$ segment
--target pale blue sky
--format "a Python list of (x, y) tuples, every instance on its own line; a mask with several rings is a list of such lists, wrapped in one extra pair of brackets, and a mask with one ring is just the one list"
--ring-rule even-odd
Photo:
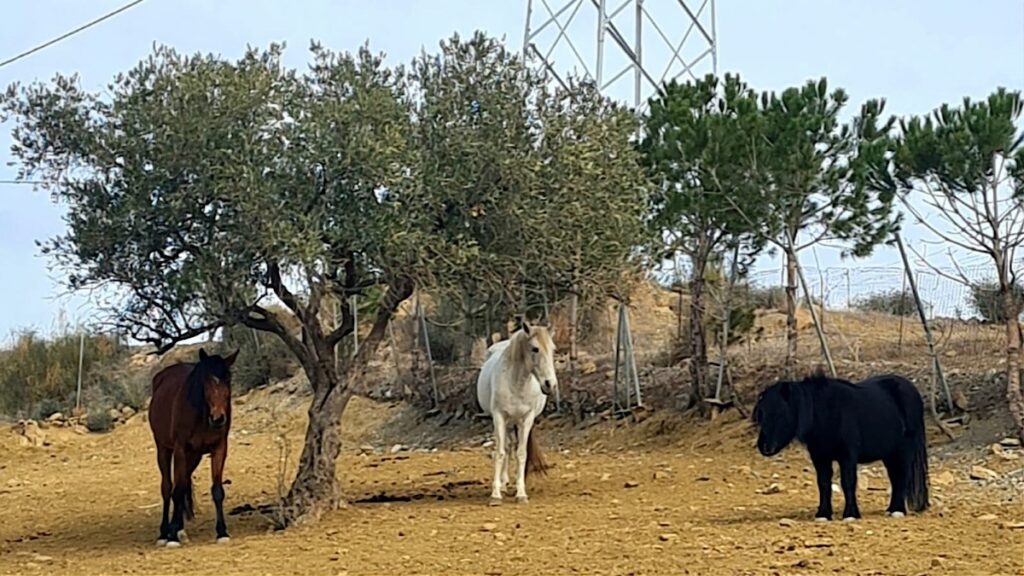
[[(826, 74), (832, 85), (846, 87), (854, 103), (884, 95), (893, 114), (925, 113), (943, 102), (957, 102), (964, 96), (983, 97), (997, 87), (1024, 88), (1024, 2), (1016, 0), (718, 0), (719, 71), (738, 71), (757, 89), (778, 89)], [(85, 87), (97, 89), (150, 53), (153, 43), (165, 43), (185, 52), (200, 51), (238, 56), (248, 44), (263, 46), (275, 40), (288, 42), (287, 62), (302, 67), (310, 38), (336, 49), (354, 49), (369, 39), (372, 48), (386, 52), (392, 61), (408, 62), (423, 48), (430, 50), (454, 31), (467, 35), (478, 29), (506, 38), (515, 49), (521, 48), (526, 0), (294, 0), (286, 3), (263, 0), (148, 0), (133, 9), (64, 42), (0, 70), (0, 85), (51, 78), (55, 72), (79, 74)], [(62, 308), (71, 322), (90, 319), (82, 297), (59, 299), (60, 287), (33, 243), (62, 231), (61, 209), (28, 186), (0, 185), (0, 341), (15, 327), (50, 329)], [(4, 7), (4, 31), (0, 38), (0, 59), (4, 59), (120, 6), (125, 0), (38, 0), (31, 2), (8, 2)], [(0, 180), (13, 179), (14, 169), (9, 166), (10, 124), (0, 126)], [(898, 262), (894, 251), (884, 250), (862, 265), (884, 265)], [(836, 253), (827, 249), (818, 252), (823, 266), (840, 264)], [(592, 55), (594, 41), (584, 36), (580, 48)], [(675, 0), (647, 0), (654, 11), (658, 4)]]

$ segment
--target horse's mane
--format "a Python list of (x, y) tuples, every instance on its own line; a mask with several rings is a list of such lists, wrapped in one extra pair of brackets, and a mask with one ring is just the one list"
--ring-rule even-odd
[(206, 362), (201, 361), (194, 364), (186, 380), (186, 396), (191, 406), (200, 413), (205, 414), (208, 409), (206, 401), (204, 388), (206, 382), (210, 376), (210, 372)]
[(548, 329), (541, 326), (530, 326), (531, 334), (521, 330), (516, 331), (511, 338), (505, 352), (511, 364), (513, 382), (522, 382), (525, 378), (523, 372), (528, 366), (531, 352), (530, 347), (530, 342), (533, 335), (542, 336), (537, 339), (538, 345), (547, 350), (551, 341), (550, 336), (544, 339), (543, 335), (549, 335)]
[(814, 373), (804, 378), (802, 384), (812, 387), (816, 387), (834, 385), (843, 385), (856, 388), (857, 384), (846, 379), (830, 377), (822, 373)]

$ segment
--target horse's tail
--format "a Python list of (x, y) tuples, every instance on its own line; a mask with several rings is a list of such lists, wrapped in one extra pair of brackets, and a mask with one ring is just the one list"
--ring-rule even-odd
[(927, 509), (929, 505), (929, 489), (927, 444), (923, 400), (915, 387), (909, 381), (904, 384), (906, 396), (905, 407), (908, 426), (909, 475), (907, 497), (911, 509), (916, 512), (921, 512)]
[(550, 466), (546, 461), (544, 457), (539, 443), (535, 435), (535, 428), (531, 428), (527, 441), (526, 474), (534, 472), (546, 475), (547, 471)]
[(195, 518), (194, 509), (194, 491), (192, 482), (189, 480), (183, 499), (184, 504), (183, 509), (184, 515), (187, 520), (192, 520)]

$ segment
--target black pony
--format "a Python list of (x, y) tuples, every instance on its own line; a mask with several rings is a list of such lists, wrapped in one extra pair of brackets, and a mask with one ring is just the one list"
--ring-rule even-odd
[(815, 517), (819, 520), (832, 520), (831, 487), (834, 460), (839, 463), (842, 489), (845, 497), (844, 521), (860, 518), (856, 497), (857, 465), (881, 460), (886, 467), (892, 488), (891, 500), (886, 512), (895, 517), (905, 516), (907, 500), (916, 513), (928, 508), (928, 470), (923, 402), (919, 393), (911, 382), (897, 375), (877, 376), (857, 383), (815, 375), (798, 382), (778, 382), (765, 389), (759, 397), (752, 416), (760, 428), (757, 448), (765, 457), (777, 454), (796, 438), (807, 447), (816, 471), (820, 501)]

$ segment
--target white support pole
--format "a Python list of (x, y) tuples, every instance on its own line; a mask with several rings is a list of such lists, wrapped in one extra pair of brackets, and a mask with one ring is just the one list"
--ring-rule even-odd
[(83, 329), (80, 334), (80, 343), (77, 380), (76, 403), (76, 411), (81, 410), (81, 399), (83, 375), (84, 355), (84, 349), (85, 333)]

